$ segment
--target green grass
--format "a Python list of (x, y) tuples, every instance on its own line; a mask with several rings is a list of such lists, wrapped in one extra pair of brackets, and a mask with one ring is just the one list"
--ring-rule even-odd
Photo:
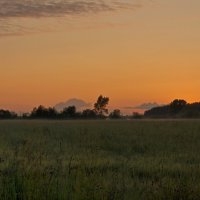
[(0, 121), (0, 200), (16, 200), (41, 200), (45, 199), (50, 200), (70, 199), (75, 200), (90, 200), (94, 199), (105, 200), (123, 199), (152, 200), (190, 200), (200, 199), (200, 121), (196, 120), (162, 121), (153, 121)]

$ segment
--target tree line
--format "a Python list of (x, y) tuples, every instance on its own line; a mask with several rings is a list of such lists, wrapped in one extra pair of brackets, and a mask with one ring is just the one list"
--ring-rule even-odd
[(59, 113), (54, 107), (45, 108), (47, 107), (41, 105), (35, 108), (29, 113), (23, 113), (22, 116), (17, 115), (17, 113), (6, 110), (0, 109), (0, 119), (57, 119), (109, 119), (107, 118), (114, 119), (132, 119), (155, 118), (200, 118), (200, 102), (188, 103), (184, 100), (180, 99), (176, 99), (167, 105), (155, 107), (151, 109), (146, 111), (142, 114), (135, 112), (128, 116), (123, 116), (118, 108), (109, 113), (107, 107), (109, 101), (109, 97), (107, 97), (100, 95), (97, 100), (92, 109), (86, 109), (81, 112), (77, 110), (75, 106), (69, 106), (65, 108)]
[(156, 107), (146, 111), (144, 114), (144, 117), (151, 118), (200, 118), (200, 102), (188, 103), (185, 100), (181, 99), (176, 99), (169, 104), (164, 106)]
[(106, 97), (102, 95), (100, 95), (97, 99), (96, 103), (94, 104), (93, 109), (86, 109), (81, 112), (77, 110), (75, 106), (69, 106), (65, 108), (60, 112), (57, 111), (54, 107), (50, 107), (46, 108), (46, 107), (41, 105), (37, 107), (33, 108), (33, 110), (29, 113), (23, 113), (22, 116), (18, 116), (16, 113), (8, 111), (9, 110), (0, 110), (0, 119), (15, 119), (19, 118), (28, 119), (104, 119), (108, 117), (113, 118), (120, 118), (121, 116), (121, 111), (117, 109), (110, 113), (108, 113), (107, 104), (108, 106), (109, 101), (109, 97)]

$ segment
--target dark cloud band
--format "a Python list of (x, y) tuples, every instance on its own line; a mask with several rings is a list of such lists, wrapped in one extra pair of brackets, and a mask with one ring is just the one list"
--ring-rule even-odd
[(74, 1), (66, 0), (0, 0), (0, 16), (1, 18), (12, 17), (43, 17), (58, 16), (68, 14), (68, 15), (92, 12), (94, 13), (98, 12), (115, 10), (121, 8), (127, 8), (133, 6), (138, 7), (141, 5), (139, 4), (131, 5), (130, 3), (126, 3), (118, 1), (112, 1), (108, 2), (101, 0), (72, 0)]
[[(18, 26), (23, 26), (19, 19), (20, 18), (26, 18), (24, 19), (30, 18), (35, 19), (43, 17), (59, 17), (86, 14), (104, 12), (108, 11), (109, 12), (124, 9), (129, 9), (138, 8), (142, 6), (140, 3), (141, 0), (83, 0), (0, 0), (0, 36), (16, 34), (23, 34), (23, 32), (30, 31), (30, 27), (26, 27), (25, 24), (23, 28)], [(16, 23), (16, 19), (19, 21)], [(15, 21), (13, 24), (13, 19)]]

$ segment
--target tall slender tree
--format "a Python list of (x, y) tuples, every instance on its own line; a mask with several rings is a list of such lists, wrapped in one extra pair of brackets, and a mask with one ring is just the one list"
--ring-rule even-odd
[(104, 116), (104, 114), (108, 114), (108, 111), (107, 106), (109, 102), (109, 98), (107, 97), (103, 97), (105, 96), (100, 95), (97, 100), (97, 101), (94, 105), (94, 110), (98, 116)]

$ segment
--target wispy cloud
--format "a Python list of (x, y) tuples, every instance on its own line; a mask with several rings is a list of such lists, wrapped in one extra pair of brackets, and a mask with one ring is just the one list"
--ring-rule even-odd
[(63, 0), (0, 0), (0, 16), (1, 18), (12, 17), (43, 17), (60, 16), (66, 14), (78, 14), (86, 12), (98, 12), (103, 11), (110, 10), (114, 9), (107, 4), (102, 1), (79, 1), (73, 0), (75, 1)]
[(71, 98), (73, 99), (70, 99), (64, 102), (59, 103), (54, 106), (56, 110), (61, 111), (65, 108), (69, 106), (75, 106), (78, 111), (89, 108), (91, 108), (92, 104), (90, 103), (88, 103), (81, 99)]
[(142, 6), (143, 5), (139, 1), (131, 2), (119, 0), (83, 0), (0, 0), (0, 18), (21, 17), (49, 17), (56, 16), (71, 15), (85, 13), (95, 13), (105, 11), (112, 11), (120, 9), (125, 9), (138, 8)]
[[(143, 6), (142, 1), (140, 0), (131, 0), (133, 1), (127, 0), (0, 0), (0, 36), (5, 35), (10, 35), (18, 33), (22, 34), (25, 32), (30, 32), (30, 28), (26, 24), (22, 23), (24, 19), (30, 19), (47, 18), (69, 16), (80, 16), (83, 14), (94, 14), (102, 12), (112, 12), (124, 9), (137, 9)], [(16, 24), (16, 20), (18, 21)]]
[(156, 107), (163, 106), (163, 104), (159, 104), (155, 102), (151, 103), (151, 102), (147, 103), (144, 103), (137, 106), (134, 106), (124, 107), (124, 109), (137, 109), (146, 110)]

